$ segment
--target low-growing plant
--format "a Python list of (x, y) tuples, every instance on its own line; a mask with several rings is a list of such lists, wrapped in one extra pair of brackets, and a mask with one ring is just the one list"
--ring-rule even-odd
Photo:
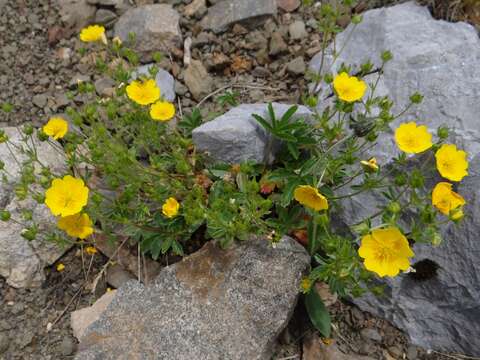
[[(283, 144), (273, 163), (217, 164), (197, 152), (191, 138), (192, 130), (203, 122), (201, 112), (197, 109), (176, 120), (175, 106), (164, 99), (154, 80), (157, 71), (154, 65), (146, 76), (134, 74), (139, 57), (118, 39), (107, 40), (102, 26), (91, 26), (81, 30), (80, 39), (97, 47), (96, 69), (116, 82), (109, 96), (97, 97), (93, 84), (83, 81), (68, 97), (88, 99), (83, 106), (70, 106), (66, 111), (68, 119), (53, 116), (40, 130), (28, 125), (23, 126), (22, 145), (10, 141), (6, 133), (0, 131), (0, 143), (6, 143), (11, 152), (21, 153), (23, 158), (20, 181), (14, 184), (16, 198), (29, 198), (46, 205), (58, 220), (57, 227), (41, 234), (29, 208), (17, 220), (4, 208), (0, 214), (2, 220), (24, 224), (23, 236), (30, 241), (41, 236), (50, 241), (86, 244), (94, 243), (94, 234), (102, 234), (115, 241), (118, 235), (125, 235), (145, 253), (154, 259), (169, 252), (180, 256), (199, 246), (195, 242), (211, 239), (226, 247), (236, 241), (258, 236), (269, 240), (273, 247), (285, 235), (293, 236), (306, 247), (312, 258), (312, 270), (298, 286), (305, 294), (305, 303), (313, 323), (324, 336), (330, 336), (330, 318), (315, 287), (316, 282), (326, 282), (332, 291), (343, 297), (357, 296), (369, 290), (378, 291), (371, 280), (374, 274), (383, 277), (411, 271), (412, 243), (429, 243), (437, 247), (441, 242), (440, 226), (447, 221), (459, 222), (463, 216), (464, 198), (454, 191), (455, 185), (467, 175), (466, 153), (447, 143), (448, 129), (439, 127), (435, 138), (426, 127), (409, 119), (395, 129), (395, 142), (400, 151), (394, 158), (377, 161), (374, 147), (393, 121), (403, 117), (408, 109), (422, 101), (421, 94), (412, 94), (406, 110), (394, 114), (392, 99), (375, 94), (378, 82), (392, 54), (388, 51), (381, 54), (382, 64), (377, 70), (369, 62), (356, 69), (344, 65), (334, 72), (325, 59), (327, 44), (339, 30), (334, 20), (342, 14), (327, 4), (320, 7), (319, 25), (324, 41), (324, 51), (319, 73), (311, 74), (315, 85), (304, 101), (313, 111), (308, 119), (296, 118), (297, 105), (293, 106), (280, 117), (269, 104), (267, 117), (251, 114), (271, 136), (270, 150), (276, 142)], [(360, 198), (364, 193), (373, 196), (381, 205), (358, 221), (340, 220), (342, 208), (350, 198)], [(65, 171), (59, 173), (40, 161), (37, 148), (39, 142), (47, 142), (65, 157)], [(231, 92), (219, 97), (221, 105), (237, 105), (237, 93)], [(10, 184), (11, 173), (1, 164), (3, 182)], [(319, 105), (319, 93), (327, 94)]]

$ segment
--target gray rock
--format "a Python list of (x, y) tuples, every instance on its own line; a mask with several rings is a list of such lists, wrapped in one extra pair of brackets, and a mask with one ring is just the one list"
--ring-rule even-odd
[(122, 266), (118, 264), (114, 264), (107, 269), (107, 273), (106, 280), (109, 285), (115, 288), (119, 288), (124, 284), (129, 281), (137, 279), (131, 273), (125, 270)]
[(115, 36), (117, 36), (123, 41), (127, 41), (130, 33), (135, 33), (136, 39), (134, 48), (142, 56), (145, 61), (151, 60), (151, 53), (158, 51), (165, 51), (182, 45), (182, 36), (179, 24), (180, 15), (169, 4), (156, 4), (154, 5), (146, 5), (130, 9), (121, 16), (115, 25)]
[(303, 248), (293, 239), (286, 237), (273, 249), (267, 240), (260, 239), (237, 243), (224, 250), (211, 242), (206, 245), (198, 252), (171, 266), (164, 268), (152, 285), (147, 287), (137, 282), (130, 282), (118, 290), (116, 295), (99, 320), (90, 326), (82, 338), (76, 360), (106, 359), (172, 359), (181, 360), (202, 359), (206, 360), (221, 359), (271, 359), (273, 342), (288, 322), (296, 303), (300, 281), (309, 264), (309, 257)]
[(41, 108), (45, 107), (47, 103), (48, 98), (47, 97), (45, 94), (38, 94), (34, 96), (33, 95), (32, 102), (33, 104), (38, 107)]
[(97, 10), (95, 17), (95, 23), (104, 25), (104, 26), (108, 28), (112, 27), (117, 17), (116, 13), (110, 10), (101, 8)]
[(306, 70), (306, 64), (302, 56), (299, 56), (287, 63), (287, 70), (291, 73), (295, 75), (297, 75), (304, 74)]
[[(165, 100), (172, 102), (174, 101), (176, 96), (175, 93), (175, 80), (171, 74), (164, 69), (158, 68), (158, 71), (156, 75), (155, 80), (157, 85), (160, 89), (161, 93), (161, 97)], [(138, 68), (134, 74), (132, 74), (132, 78), (135, 79), (140, 75), (144, 75), (150, 77), (149, 69), (153, 66), (157, 66), (154, 64), (148, 64)]]
[(185, 7), (184, 11), (184, 15), (191, 17), (201, 18), (207, 11), (206, 0), (193, 0), (190, 4)]
[(93, 21), (95, 17), (96, 7), (90, 4), (89, 4), (87, 0), (58, 0), (59, 12), (62, 22), (64, 22), (66, 26), (73, 29), (78, 30), (85, 26), (89, 24)]
[[(7, 332), (0, 332), (0, 354), (2, 354), (8, 350), (10, 341), (8, 337), (8, 336)], [(0, 4), (1, 6), (1, 2)]]
[(371, 328), (364, 328), (366, 329), (362, 329), (360, 333), (363, 339), (364, 338), (366, 340), (372, 340), (376, 342), (380, 342), (382, 341), (382, 337), (379, 332), (375, 329)]
[(277, 11), (277, 7), (276, 0), (245, 0), (241, 1), (235, 0), (224, 0), (209, 8), (206, 16), (202, 19), (201, 26), (206, 30), (211, 30), (217, 33), (225, 31), (231, 26), (236, 23), (242, 23), (243, 25), (254, 26), (262, 22), (265, 18), (276, 15)]
[(273, 56), (276, 56), (284, 53), (288, 51), (288, 47), (286, 43), (283, 38), (282, 34), (278, 31), (277, 31), (272, 34), (272, 35), (269, 46), (269, 54)]
[(189, 66), (185, 71), (184, 75), (184, 79), (185, 83), (189, 90), (195, 100), (199, 101), (205, 96), (212, 92), (213, 86), (213, 79), (208, 73), (201, 61), (196, 60), (192, 60)]
[[(459, 186), (458, 190), (467, 200), (466, 217), (459, 226), (447, 225), (442, 232), (444, 241), (438, 248), (420, 244), (414, 245), (415, 261), (430, 259), (439, 266), (436, 277), (423, 281), (417, 281), (406, 275), (378, 282), (386, 287), (384, 296), (380, 298), (368, 295), (355, 301), (363, 309), (385, 318), (408, 333), (413, 343), (422, 347), (462, 353), (475, 356), (480, 355), (480, 308), (478, 303), (480, 289), (478, 265), (480, 222), (480, 126), (478, 118), (480, 111), (480, 87), (480, 41), (476, 29), (465, 23), (451, 23), (433, 19), (427, 9), (411, 3), (366, 12), (362, 23), (358, 25), (349, 42), (333, 66), (334, 70), (343, 63), (358, 65), (370, 58), (378, 66), (380, 53), (388, 46), (393, 53), (394, 58), (386, 67), (380, 93), (390, 96), (396, 105), (393, 110), (396, 114), (407, 105), (411, 94), (417, 90), (425, 96), (423, 103), (413, 108), (393, 124), (390, 134), (382, 135), (375, 153), (379, 159), (388, 159), (397, 152), (393, 137), (393, 129), (406, 120), (416, 119), (433, 130), (442, 125), (448, 125), (453, 131), (452, 141), (469, 152), (470, 167), (469, 175)], [(364, 217), (374, 212), (379, 204), (374, 196), (357, 198), (346, 205), (342, 217), (350, 224), (355, 222), (360, 214)], [(351, 25), (336, 39), (337, 48), (342, 48), (352, 29)], [(311, 68), (318, 69), (320, 56), (312, 59)]]
[(306, 30), (306, 27), (304, 22), (300, 20), (297, 20), (290, 24), (288, 29), (289, 31), (290, 39), (295, 40), (299, 40), (307, 36), (308, 36), (308, 34)]
[(59, 346), (60, 353), (64, 356), (68, 356), (73, 354), (75, 351), (76, 345), (74, 341), (71, 337), (67, 336), (63, 338), (63, 339)]
[[(275, 142), (270, 137), (251, 115), (256, 113), (268, 120), (267, 104), (244, 104), (234, 108), (223, 115), (213, 120), (202, 125), (193, 131), (193, 140), (198, 150), (207, 152), (214, 160), (232, 163), (239, 163), (248, 160), (252, 160), (259, 163), (272, 161), (280, 146)], [(292, 119), (304, 118), (308, 121), (312, 116), (311, 110), (303, 106), (300, 106)], [(273, 103), (276, 118), (280, 118), (292, 105)]]
[(114, 95), (115, 91), (115, 81), (110, 78), (101, 78), (97, 80), (96, 80), (94, 84), (96, 92), (101, 96), (107, 97), (111, 97)]
[[(41, 239), (30, 241), (25, 240), (21, 235), (24, 226), (11, 222), (0, 222), (0, 275), (6, 278), (8, 284), (16, 288), (33, 287), (39, 287), (45, 278), (43, 271), (44, 266), (53, 264), (65, 251), (54, 244)], [(13, 219), (21, 219), (22, 209), (32, 209), (34, 219), (40, 226), (40, 230), (55, 226), (56, 220), (45, 206), (28, 199), (23, 201), (14, 200), (12, 193), (14, 185), (20, 180), (20, 167), (8, 150), (5, 144), (0, 144), (0, 158), (5, 163), (5, 167), (9, 172), (8, 182), (0, 182), (0, 207), (10, 211)], [(36, 146), (40, 161), (50, 167), (54, 173), (64, 171), (63, 165), (65, 161), (58, 152), (45, 142), (41, 143), (36, 141)], [(21, 146), (21, 135), (17, 128), (3, 128), (12, 143)], [(25, 156), (17, 152), (15, 157), (21, 162)]]

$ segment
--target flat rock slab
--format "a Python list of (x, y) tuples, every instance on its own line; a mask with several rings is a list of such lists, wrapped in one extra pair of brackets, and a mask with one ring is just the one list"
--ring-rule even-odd
[(88, 328), (80, 344), (76, 360), (167, 359), (185, 360), (200, 359), (204, 360), (237, 359), (271, 359), (273, 341), (287, 324), (296, 303), (301, 278), (309, 263), (309, 257), (303, 248), (291, 238), (286, 237), (273, 249), (268, 241), (260, 239), (235, 244), (226, 250), (222, 250), (212, 243), (208, 243), (200, 251), (169, 267), (164, 268), (152, 285), (145, 287), (137, 282), (130, 282), (118, 290), (113, 300), (97, 322)]
[[(252, 160), (258, 163), (271, 162), (274, 158), (281, 145), (277, 142), (273, 142), (271, 137), (263, 128), (251, 115), (256, 114), (268, 120), (268, 104), (264, 103), (258, 104), (243, 104), (232, 109), (226, 113), (202, 125), (194, 130), (192, 134), (194, 142), (198, 150), (207, 152), (214, 160), (230, 163), (240, 163), (247, 160)], [(309, 109), (303, 106), (299, 106), (297, 111), (292, 118), (292, 120), (300, 119), (311, 120), (313, 115)], [(286, 111), (293, 105), (272, 103), (276, 118), (281, 118)]]
[(180, 15), (175, 11), (171, 5), (165, 4), (157, 4), (153, 5), (145, 5), (130, 9), (119, 18), (114, 28), (115, 35), (125, 42), (129, 39), (129, 34), (134, 32), (136, 39), (133, 48), (140, 53), (144, 61), (151, 60), (151, 55), (155, 52), (167, 51), (172, 48), (181, 46), (182, 36), (179, 24)]
[[(365, 12), (362, 23), (350, 34), (354, 26), (350, 26), (336, 38), (337, 49), (346, 46), (333, 65), (333, 71), (343, 63), (358, 66), (369, 59), (378, 67), (380, 60), (380, 53), (388, 48), (393, 52), (393, 60), (386, 65), (384, 76), (379, 84), (380, 95), (387, 95), (396, 103), (392, 113), (398, 113), (406, 107), (413, 92), (418, 91), (426, 97), (420, 106), (414, 106), (403, 116), (392, 124), (391, 131), (380, 136), (373, 155), (382, 163), (397, 155), (398, 151), (393, 138), (393, 131), (401, 122), (412, 121), (427, 125), (433, 134), (440, 125), (447, 125), (451, 130), (452, 136), (450, 140), (468, 152), (470, 161), (469, 176), (460, 183), (458, 190), (466, 199), (465, 218), (458, 226), (449, 224), (442, 229), (443, 243), (437, 247), (419, 244), (414, 245), (415, 262), (427, 259), (437, 264), (439, 268), (436, 275), (423, 281), (415, 281), (411, 276), (405, 275), (390, 279), (379, 280), (379, 285), (385, 286), (385, 296), (380, 298), (370, 295), (357, 299), (356, 303), (363, 309), (385, 318), (398, 327), (406, 331), (414, 343), (423, 347), (480, 356), (480, 289), (478, 261), (480, 250), (480, 117), (480, 41), (477, 31), (467, 23), (452, 23), (433, 19), (427, 8), (411, 3)], [(343, 217), (347, 223), (352, 224), (376, 211), (381, 197), (374, 194), (363, 195), (345, 201)], [(320, 55), (312, 59), (311, 68), (318, 69), (320, 60)]]
[[(43, 267), (53, 264), (68, 248), (61, 248), (55, 244), (41, 239), (28, 241), (20, 235), (25, 226), (10, 221), (8, 222), (0, 222), (0, 276), (5, 277), (8, 284), (13, 287), (20, 288), (40, 287), (45, 279)], [(52, 226), (56, 228), (56, 220), (44, 204), (40, 204), (30, 199), (19, 201), (14, 196), (13, 191), (15, 184), (19, 182), (21, 176), (19, 163), (27, 159), (16, 147), (11, 146), (14, 156), (10, 152), (8, 148), (4, 142), (0, 147), (0, 159), (5, 163), (5, 167), (8, 171), (8, 182), (0, 182), (0, 208), (10, 211), (12, 219), (21, 220), (23, 209), (32, 209), (34, 221), (39, 224), (40, 230), (45, 230)], [(41, 142), (34, 140), (40, 161), (51, 169), (53, 173), (63, 173), (65, 160), (55, 149), (46, 142)], [(21, 128), (9, 127), (1, 129), (9, 136), (10, 141), (18, 147), (24, 146), (21, 140), (23, 136)]]
[(245, 25), (250, 25), (254, 26), (269, 16), (275, 16), (277, 12), (277, 5), (276, 0), (224, 0), (209, 8), (206, 16), (202, 19), (201, 26), (206, 30), (211, 30), (217, 33), (224, 32), (231, 26), (236, 23), (241, 23)]

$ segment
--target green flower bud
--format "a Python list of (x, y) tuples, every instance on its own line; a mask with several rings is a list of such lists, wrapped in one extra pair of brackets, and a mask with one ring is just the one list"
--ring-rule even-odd
[(8, 141), (9, 137), (5, 134), (4, 130), (0, 130), (0, 144), (5, 142)]
[(5, 165), (5, 163), (4, 162), (0, 160), (0, 170), (3, 170)]
[(412, 173), (411, 180), (410, 178), (410, 183), (413, 188), (422, 188), (424, 185), (425, 179), (423, 175), (417, 170), (413, 170)]
[(5, 210), (1, 210), (0, 213), (0, 219), (1, 221), (5, 221), (5, 222), (10, 220), (11, 216), (11, 213), (9, 211)]
[(27, 189), (21, 186), (17, 186), (15, 189), (15, 192), (16, 196), (19, 200), (23, 200), (26, 199), (27, 193), (28, 193)]
[(27, 228), (29, 229), (23, 229), (21, 232), (21, 236), (26, 239), (26, 240), (31, 241), (35, 240), (37, 233), (37, 231), (36, 230), (32, 228)]
[(365, 235), (369, 233), (370, 231), (370, 226), (365, 222), (363, 222), (359, 224), (352, 227), (352, 230), (357, 233), (361, 235)]
[(388, 205), (388, 209), (390, 212), (395, 214), (400, 212), (401, 210), (401, 204), (395, 201), (393, 202), (392, 202)]
[(25, 208), (22, 212), (22, 216), (25, 221), (29, 221), (33, 219), (33, 214), (32, 210), (26, 209)]
[(361, 23), (363, 19), (363, 17), (357, 14), (352, 16), (351, 22), (356, 25)]
[(42, 142), (47, 141), (49, 137), (48, 135), (43, 132), (44, 131), (39, 130), (37, 133), (37, 138)]
[(449, 129), (447, 127), (441, 126), (437, 129), (437, 135), (440, 139), (444, 140), (444, 139), (448, 138), (449, 134)]
[(43, 204), (45, 201), (45, 196), (41, 194), (35, 194), (33, 197), (34, 200), (39, 204)]
[(33, 134), (34, 129), (32, 125), (25, 125), (23, 128), (23, 133), (27, 135), (28, 135), (28, 136)]
[(317, 106), (318, 102), (318, 101), (317, 97), (313, 96), (310, 96), (305, 99), (305, 105), (309, 107), (314, 108)]
[(391, 52), (387, 50), (383, 52), (382, 51), (381, 58), (383, 62), (387, 62), (393, 59), (393, 56)]
[(330, 73), (328, 73), (324, 75), (324, 80), (327, 84), (331, 84), (333, 81), (333, 75)]
[(432, 237), (431, 242), (433, 246), (437, 246), (441, 244), (443, 239), (442, 240), (442, 236), (437, 232), (435, 232)]
[(416, 92), (410, 96), (410, 101), (414, 104), (420, 104), (423, 100), (424, 96), (417, 92)]

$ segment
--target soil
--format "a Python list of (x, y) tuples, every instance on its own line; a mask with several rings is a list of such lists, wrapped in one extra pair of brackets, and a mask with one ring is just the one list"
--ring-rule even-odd
[[(201, 108), (206, 120), (225, 111), (227, 107), (216, 100), (227, 90), (237, 92), (237, 102), (242, 103), (278, 101), (299, 104), (307, 85), (303, 72), (288, 66), (289, 62), (298, 58), (306, 64), (320, 49), (320, 36), (311, 26), (313, 19), (311, 11), (302, 9), (293, 13), (280, 13), (276, 22), (271, 20), (252, 32), (238, 25), (230, 32), (212, 37), (208, 44), (201, 45), (197, 20), (182, 17), (181, 27), (185, 38), (189, 36), (193, 38), (192, 58), (201, 60), (214, 78), (215, 87), (225, 89), (206, 99)], [(43, 124), (48, 116), (63, 112), (67, 104), (65, 92), (72, 80), (79, 74), (89, 74), (89, 69), (77, 51), (80, 45), (73, 34), (62, 27), (55, 0), (0, 0), (0, 104), (11, 103), (14, 110), (8, 114), (0, 112), (0, 126), (15, 125), (30, 121), (37, 125)], [(77, 344), (70, 327), (70, 312), (91, 304), (108, 289), (103, 277), (92, 292), (92, 285), (107, 260), (100, 252), (91, 256), (74, 247), (58, 261), (65, 265), (65, 270), (57, 272), (55, 264), (46, 270), (47, 280), (41, 288), (29, 290), (11, 288), (0, 277), (0, 360), (28, 359), (73, 359)], [(375, 359), (406, 359), (431, 359), (452, 359), (411, 346), (403, 334), (385, 321), (373, 317), (344, 302), (336, 301), (330, 306), (336, 328), (333, 336), (341, 352), (355, 356), (368, 355)], [(300, 301), (291, 323), (279, 339), (275, 359), (301, 359), (303, 339), (311, 332)], [(268, 56), (269, 35), (279, 31), (287, 48), (276, 55)], [(288, 26), (298, 19), (306, 24), (307, 34), (298, 40), (288, 40)], [(186, 114), (197, 104), (185, 88), (177, 89), (181, 111)], [(181, 60), (164, 64), (182, 84), (183, 75)], [(177, 8), (181, 14), (184, 4)]]

